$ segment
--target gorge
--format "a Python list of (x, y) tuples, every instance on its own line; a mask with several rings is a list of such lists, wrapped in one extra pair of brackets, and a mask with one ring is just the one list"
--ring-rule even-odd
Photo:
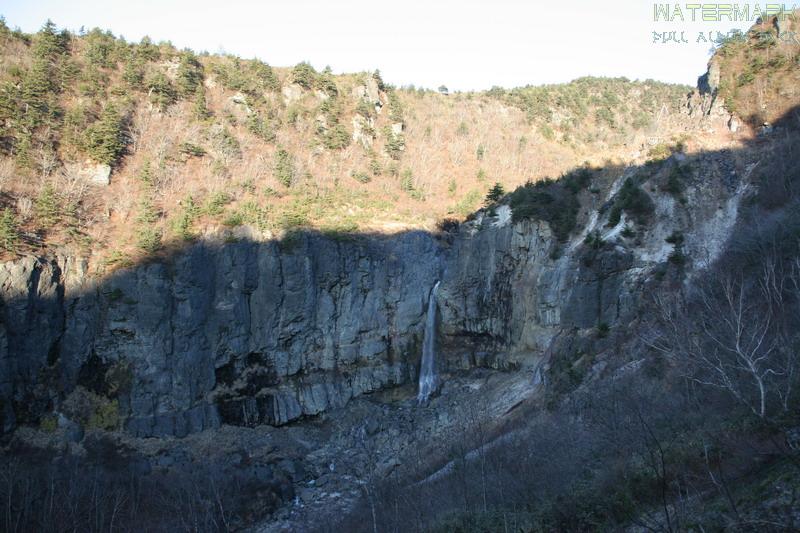
[[(77, 110), (90, 90), (77, 82), (76, 96), (53, 92), (69, 111), (52, 142), (65, 159), (61, 173), (43, 177), (35, 200), (16, 116), (4, 117), (2, 169), (13, 168), (14, 180), (0, 182), (5, 229), (0, 267), (0, 416), (2, 528), (7, 530), (146, 531), (667, 531), (791, 529), (797, 525), (797, 358), (800, 299), (800, 134), (797, 47), (765, 40), (780, 30), (762, 20), (744, 42), (721, 43), (697, 89), (687, 91), (650, 82), (585, 79), (567, 87), (453, 94), (389, 88), (377, 73), (338, 77), (302, 64), (287, 72), (216, 55), (195, 56), (164, 45), (133, 44), (96, 34), (63, 37), (69, 45), (46, 64), (92, 64), (97, 40), (134, 54), (92, 68), (107, 74), (107, 97), (126, 108), (127, 141), (102, 185), (71, 169), (70, 150), (89, 150), (89, 141), (74, 141)], [(11, 58), (40, 52), (62, 35), (46, 25), (35, 37), (19, 36), (4, 26), (3, 45)], [(128, 100), (124, 88), (140, 62), (158, 74)], [(184, 87), (189, 71), (198, 77), (178, 99), (153, 100), (167, 84)], [(432, 163), (445, 151), (469, 190)], [(516, 181), (488, 186), (485, 167), (514, 174)], [(449, 145), (435, 143), (439, 121), (454, 119)], [(12, 103), (25, 110), (30, 91), (19, 90)], [(430, 185), (417, 177), (422, 164), (438, 181)], [(437, 209), (431, 224), (408, 214)]]

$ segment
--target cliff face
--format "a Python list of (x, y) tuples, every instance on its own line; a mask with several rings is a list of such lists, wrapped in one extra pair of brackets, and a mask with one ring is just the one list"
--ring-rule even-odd
[(546, 223), (528, 220), (512, 223), (510, 207), (502, 204), (491, 217), (484, 211), (453, 234), (436, 237), (420, 231), (392, 237), (359, 237), (347, 241), (306, 234), (281, 243), (248, 241), (196, 244), (168, 260), (125, 269), (100, 282), (87, 274), (85, 262), (75, 258), (25, 258), (0, 265), (3, 309), (0, 327), (0, 389), (4, 430), (35, 421), (41, 414), (58, 408), (78, 385), (114, 402), (128, 432), (138, 436), (184, 435), (225, 423), (237, 425), (282, 424), (346, 404), (353, 397), (416, 379), (428, 295), (435, 281), (442, 280), (439, 295), (440, 366), (443, 371), (481, 366), (507, 369), (540, 367), (554, 340), (582, 330), (627, 323), (634, 318), (646, 284), (666, 263), (673, 246), (664, 242), (669, 235), (681, 231), (691, 271), (715, 256), (733, 226), (743, 183), (724, 158), (709, 157), (690, 162), (674, 156), (660, 173), (689, 164), (697, 169), (680, 203), (654, 185), (645, 188), (655, 207), (649, 227), (637, 227), (637, 237), (624, 236), (623, 228), (636, 225), (623, 214), (617, 225), (608, 226), (609, 207), (630, 171), (623, 172), (581, 215), (584, 229), (567, 242), (559, 243)]
[(78, 383), (99, 393), (113, 392), (130, 432), (137, 435), (183, 435), (226, 422), (236, 424), (280, 424), (345, 403), (353, 396), (409, 380), (422, 330), (421, 320), (429, 288), (438, 276), (437, 250), (433, 238), (419, 232), (392, 238), (344, 242), (308, 235), (285, 244), (242, 242), (217, 246), (197, 244), (168, 263), (154, 263), (122, 271), (96, 285), (86, 274), (84, 263), (71, 259), (42, 260), (30, 257), (3, 265), (0, 276), (4, 303), (0, 342), (4, 427), (10, 430), (16, 417), (26, 422), (55, 404)]

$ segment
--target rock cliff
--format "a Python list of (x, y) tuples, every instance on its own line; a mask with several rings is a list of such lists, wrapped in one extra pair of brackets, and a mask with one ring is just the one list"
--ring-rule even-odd
[(85, 262), (71, 258), (26, 258), (4, 264), (0, 272), (3, 300), (0, 330), (0, 371), (5, 430), (14, 426), (15, 420), (32, 421), (45, 410), (56, 407), (77, 384), (117, 400), (128, 431), (139, 436), (182, 435), (226, 423), (249, 425), (265, 423), (277, 425), (345, 403), (352, 397), (407, 380), (413, 373), (413, 363), (422, 333), (421, 320), (429, 288), (440, 274), (435, 239), (420, 232), (396, 237), (342, 241), (307, 234), (281, 244), (248, 242), (194, 245), (167, 262), (155, 262), (123, 270), (100, 282), (87, 275)]
[[(441, 368), (444, 372), (479, 366), (503, 369), (540, 367), (554, 339), (577, 331), (628, 323), (635, 315), (645, 285), (667, 263), (674, 246), (665, 242), (671, 234), (681, 233), (681, 251), (691, 257), (685, 268), (692, 270), (713, 258), (733, 227), (746, 176), (736, 172), (726, 157), (700, 156), (690, 159), (677, 153), (645, 180), (644, 191), (654, 205), (650, 224), (634, 223), (625, 213), (612, 226), (609, 213), (623, 181), (643, 169), (625, 169), (599, 192), (584, 193), (581, 228), (568, 242), (558, 242), (545, 222), (526, 220), (513, 222), (509, 205), (483, 212), (451, 234), (434, 235), (417, 231), (390, 237), (362, 235), (340, 240), (311, 233), (282, 241), (199, 242), (167, 259), (123, 269), (102, 280), (88, 274), (86, 262), (74, 257), (24, 258), (0, 266), (2, 301), (0, 332), (0, 395), (5, 431), (20, 423), (35, 423), (44, 412), (57, 411), (77, 386), (113, 403), (126, 430), (136, 436), (180, 436), (221, 425), (280, 425), (346, 404), (351, 398), (416, 379), (428, 295), (435, 281), (442, 280), (439, 297)], [(676, 169), (683, 169), (686, 190), (681, 203), (657, 185)]]

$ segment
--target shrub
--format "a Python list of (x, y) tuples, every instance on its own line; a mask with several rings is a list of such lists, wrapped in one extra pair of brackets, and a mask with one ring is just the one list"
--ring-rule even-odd
[(293, 158), (286, 149), (280, 149), (276, 152), (273, 170), (273, 175), (278, 181), (286, 187), (290, 187), (294, 181), (295, 175), (295, 170)]
[(476, 157), (478, 161), (482, 161), (484, 159), (485, 153), (485, 147), (481, 144), (477, 146), (476, 153)]
[(599, 231), (596, 230), (586, 235), (588, 236), (584, 239), (584, 244), (588, 247), (595, 250), (601, 249), (605, 243)]
[(179, 147), (179, 152), (184, 155), (191, 157), (202, 157), (206, 155), (206, 151), (201, 147), (188, 142), (182, 142)]
[(572, 194), (576, 194), (585, 189), (590, 185), (592, 177), (592, 173), (589, 168), (583, 167), (569, 172), (561, 177), (561, 181), (564, 187), (569, 190)]
[(402, 174), (401, 178), (400, 187), (402, 191), (409, 192), (413, 192), (414, 188), (413, 172), (409, 169), (405, 169)]
[(141, 168), (137, 174), (138, 179), (148, 186), (152, 185), (154, 181), (154, 176), (152, 171), (151, 166), (149, 161), (145, 161)]
[(261, 139), (267, 142), (274, 142), (276, 139), (276, 133), (269, 123), (265, 120), (257, 113), (251, 113), (246, 120), (246, 126), (249, 131)]
[(539, 126), (539, 131), (543, 138), (547, 140), (553, 140), (555, 137), (555, 133), (553, 129), (547, 124), (543, 124)]
[(9, 208), (5, 208), (0, 219), (0, 248), (8, 252), (15, 252), (19, 242), (19, 234), (17, 221), (13, 211)]
[(634, 230), (630, 225), (626, 225), (622, 230), (620, 234), (624, 238), (629, 238), (627, 239), (633, 238), (636, 234)]
[(378, 88), (380, 91), (384, 91), (386, 88), (385, 84), (382, 78), (380, 71), (377, 69), (372, 73), (372, 78), (376, 81)]
[(362, 171), (352, 171), (351, 176), (357, 181), (361, 183), (370, 183), (371, 179), (370, 175), (366, 172)]
[(253, 76), (260, 89), (268, 91), (276, 91), (280, 89), (280, 81), (270, 65), (258, 59), (254, 59), (250, 65)]
[(253, 201), (249, 201), (242, 204), (240, 211), (246, 223), (257, 228), (262, 231), (266, 230), (269, 226), (269, 209), (262, 207)]
[(307, 225), (309, 221), (305, 212), (301, 209), (298, 209), (296, 206), (289, 210), (282, 212), (278, 218), (278, 226), (285, 230), (292, 230)]
[(306, 89), (310, 89), (315, 86), (318, 74), (314, 68), (307, 62), (298, 63), (293, 69), (291, 77), (293, 82)]
[(201, 121), (205, 120), (211, 117), (212, 114), (208, 108), (204, 89), (202, 85), (198, 85), (194, 97), (192, 111), (195, 119)]
[(137, 237), (137, 247), (144, 252), (151, 253), (160, 249), (162, 242), (162, 234), (159, 229), (152, 227), (144, 227), (139, 230)]
[(685, 239), (682, 233), (677, 230), (665, 239), (665, 242), (673, 245), (673, 249), (668, 258), (669, 262), (679, 266), (684, 264), (686, 260), (686, 257), (683, 250), (683, 246)]
[(454, 212), (463, 216), (466, 216), (474, 212), (481, 197), (479, 191), (473, 189), (466, 193), (457, 203), (454, 207)]
[(751, 83), (755, 80), (755, 74), (751, 71), (745, 71), (740, 74), (737, 79), (737, 87), (741, 87)]
[(331, 97), (336, 97), (338, 94), (338, 90), (332, 73), (330, 67), (326, 67), (322, 74), (318, 75), (315, 81), (315, 86)]
[(236, 138), (226, 127), (222, 126), (215, 128), (212, 138), (216, 152), (225, 160), (230, 160), (235, 159), (241, 156), (241, 147), (239, 142)]
[(40, 419), (39, 426), (40, 430), (47, 433), (53, 433), (57, 430), (58, 426), (58, 418), (54, 415), (45, 415)]
[(213, 194), (207, 199), (203, 210), (205, 214), (212, 216), (219, 216), (224, 210), (224, 206), (232, 201), (230, 195), (225, 192), (220, 191)]
[(676, 165), (676, 166), (672, 168), (662, 189), (663, 191), (668, 193), (677, 198), (680, 198), (685, 188), (684, 180), (685, 178), (685, 171), (680, 167)]
[(599, 122), (607, 125), (611, 128), (616, 128), (616, 124), (615, 119), (613, 112), (609, 107), (603, 107), (596, 110), (596, 117)]
[(666, 159), (671, 156), (672, 152), (671, 148), (668, 144), (664, 143), (659, 143), (650, 148), (648, 152), (648, 158), (652, 161), (661, 161)]
[(244, 217), (242, 213), (236, 211), (226, 216), (222, 223), (226, 226), (233, 227), (241, 226), (244, 222)]
[(400, 159), (405, 148), (405, 140), (403, 134), (395, 134), (389, 130), (385, 144), (385, 150), (388, 156), (396, 161)]
[(376, 158), (372, 158), (369, 165), (370, 167), (370, 171), (373, 176), (380, 176), (383, 171), (381, 163)]
[(92, 394), (93, 398), (93, 408), (87, 423), (87, 428), (94, 429), (113, 430), (118, 429), (120, 422), (119, 405), (116, 399), (112, 400), (96, 395)]
[(89, 64), (97, 67), (110, 68), (115, 66), (114, 50), (115, 52), (116, 42), (112, 34), (108, 32), (104, 32), (98, 28), (94, 28), (85, 36), (84, 40), (86, 44), (85, 53), (86, 58)]
[(448, 184), (448, 192), (451, 196), (454, 195), (457, 190), (457, 183), (455, 179), (456, 178), (451, 178)]
[(373, 117), (375, 114), (375, 109), (373, 105), (368, 100), (360, 99), (356, 107), (356, 113), (367, 119)]
[(460, 222), (456, 219), (452, 218), (445, 218), (438, 221), (436, 225), (437, 229), (442, 232), (451, 233), (457, 232), (460, 226)]
[(619, 222), (623, 211), (630, 215), (638, 224), (644, 224), (648, 222), (655, 209), (652, 199), (634, 182), (632, 178), (628, 178), (625, 182), (615, 198), (613, 206), (609, 217), (608, 226), (616, 226)]
[(351, 135), (342, 124), (335, 124), (325, 132), (323, 139), (323, 143), (326, 148), (336, 150), (344, 148), (348, 146), (351, 140)]
[(578, 213), (580, 206), (575, 193), (565, 186), (565, 181), (544, 180), (536, 183), (529, 182), (518, 188), (510, 194), (509, 204), (512, 209), (512, 219), (515, 223), (520, 220), (531, 218), (547, 222), (556, 237), (561, 241), (565, 241), (576, 225)]
[(187, 196), (182, 203), (183, 208), (176, 219), (173, 222), (173, 229), (176, 235), (183, 240), (187, 241), (193, 239), (192, 226), (195, 219), (199, 213), (199, 209), (195, 203), (192, 196)]

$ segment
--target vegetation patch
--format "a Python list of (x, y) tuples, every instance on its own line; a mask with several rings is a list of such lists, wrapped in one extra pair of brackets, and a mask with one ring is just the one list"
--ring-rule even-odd
[(586, 168), (580, 168), (564, 175), (558, 180), (545, 180), (533, 183), (529, 182), (513, 191), (509, 197), (509, 204), (512, 209), (512, 218), (514, 222), (526, 219), (542, 220), (548, 223), (556, 237), (562, 242), (566, 241), (576, 225), (580, 204), (578, 194), (589, 186), (592, 175), (590, 170)]
[(649, 195), (638, 186), (633, 178), (628, 178), (624, 183), (620, 190), (615, 197), (607, 225), (610, 227), (616, 226), (619, 222), (624, 211), (627, 214), (636, 222), (641, 225), (646, 225), (650, 220), (655, 210), (655, 206)]

